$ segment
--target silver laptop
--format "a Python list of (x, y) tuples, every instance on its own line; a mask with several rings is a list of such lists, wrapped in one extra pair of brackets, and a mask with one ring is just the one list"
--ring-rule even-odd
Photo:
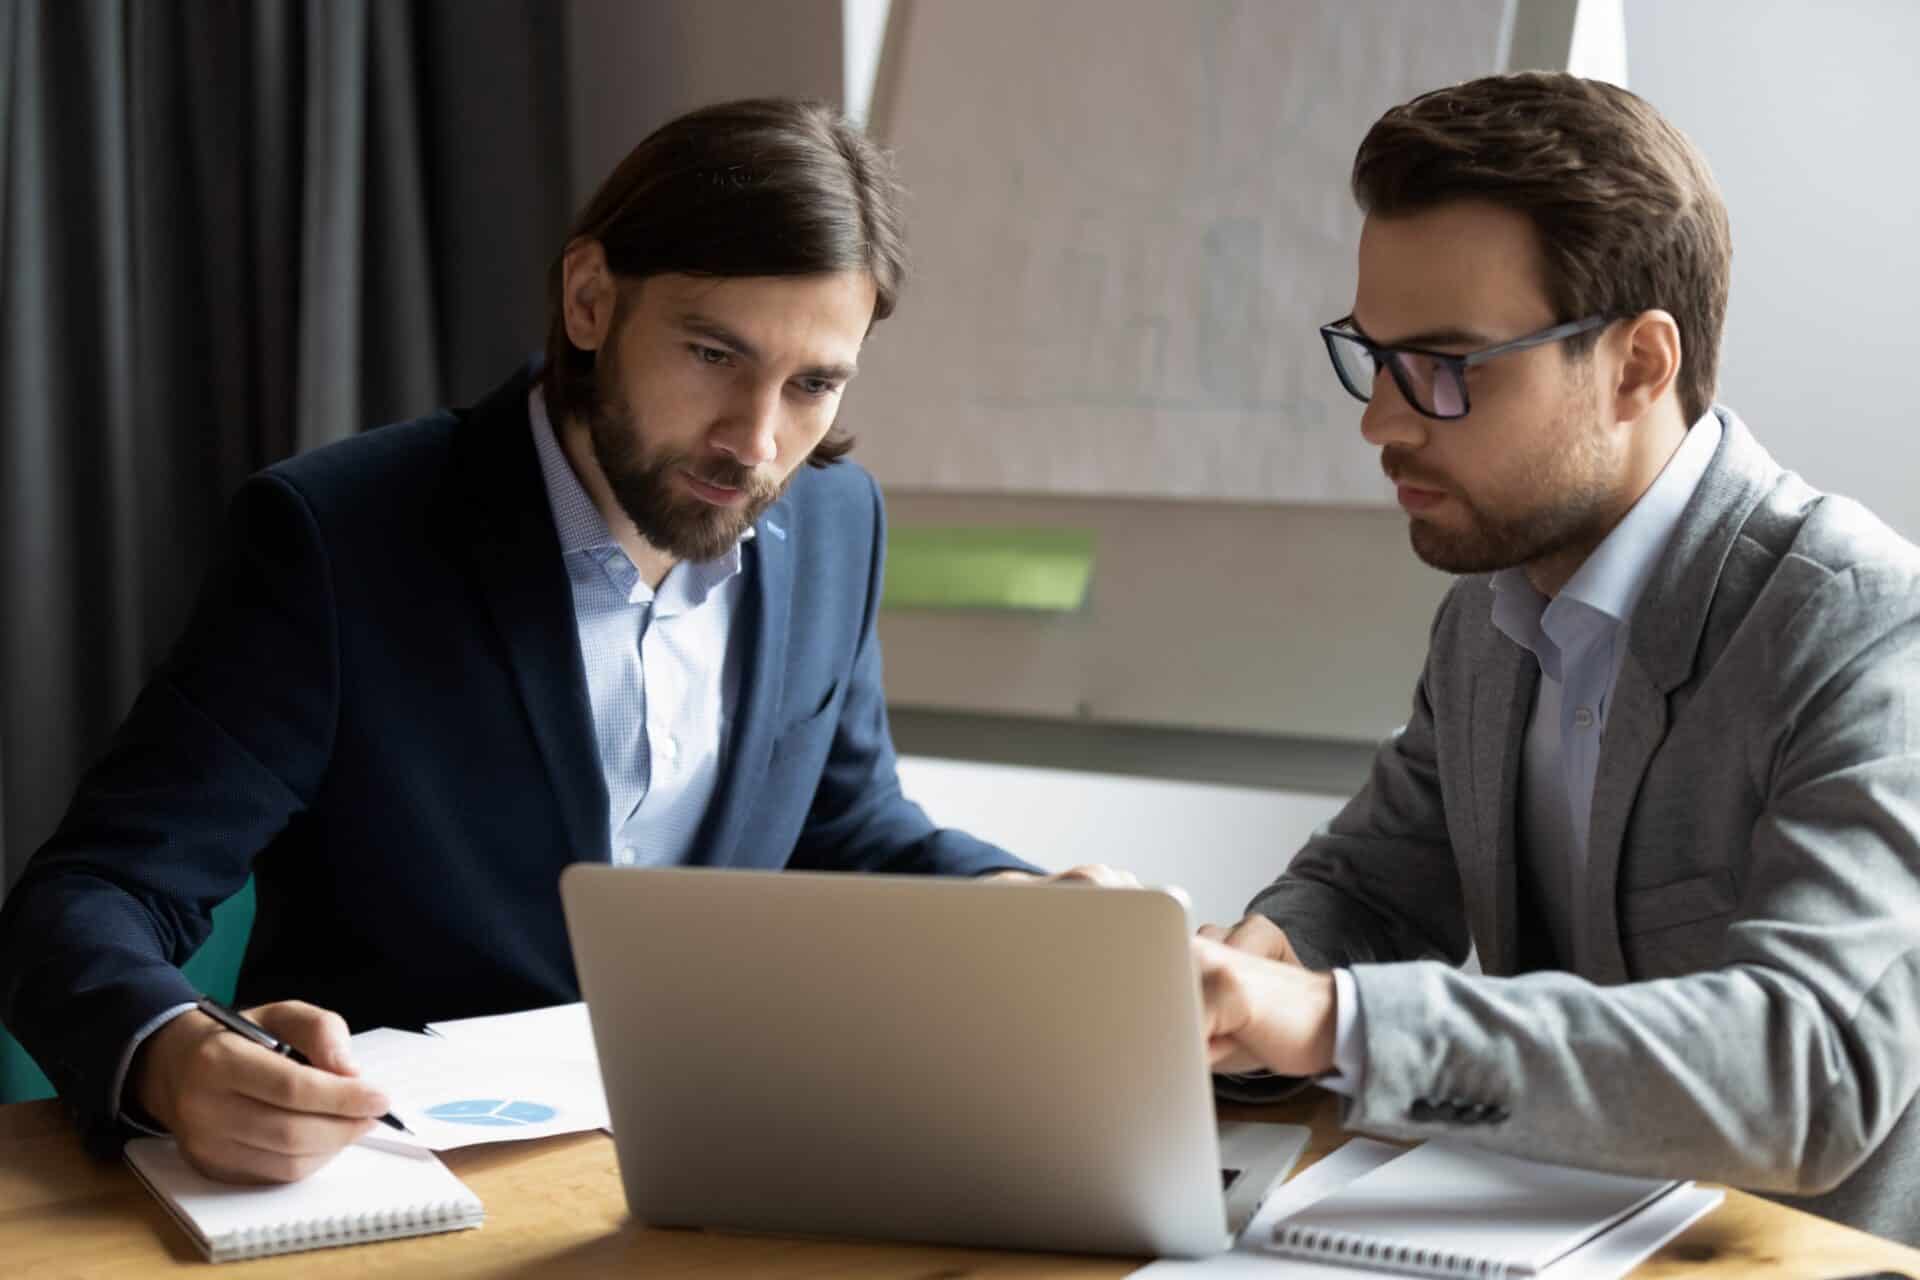
[(560, 879), (569, 933), (600, 1056), (625, 1194), (634, 1217), (649, 1224), (1115, 1254), (1197, 1256), (1224, 1249), (1306, 1144), (1304, 1127), (1255, 1124), (1216, 1127), (1184, 906), (1170, 893), (900, 876), (622, 868), (576, 863)]

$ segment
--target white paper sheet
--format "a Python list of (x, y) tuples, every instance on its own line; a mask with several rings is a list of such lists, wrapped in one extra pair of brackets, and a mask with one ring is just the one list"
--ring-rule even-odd
[(523, 1056), (542, 1047), (538, 1041), (521, 1040), (519, 1057), (491, 1051), (480, 1039), (449, 1039), (382, 1028), (352, 1037), (352, 1052), (363, 1076), (389, 1094), (395, 1112), (424, 1146), (437, 1151), (491, 1142), (533, 1139), (607, 1126), (608, 1114), (598, 1072), (593, 1065), (568, 1056)]
[(538, 1057), (576, 1064), (591, 1076), (604, 1104), (604, 1085), (587, 1007), (583, 1001), (513, 1013), (431, 1023), (425, 1027), (429, 1033), (474, 1049), (506, 1057)]
[(598, 1079), (598, 1059), (587, 1008), (583, 1001), (514, 1013), (430, 1023), (425, 1030), (441, 1038), (506, 1058), (534, 1056), (579, 1062), (591, 1067)]
[(1633, 1217), (1544, 1270), (1540, 1280), (1613, 1280), (1627, 1273), (1724, 1200), (1724, 1191), (1689, 1184), (1681, 1187)]

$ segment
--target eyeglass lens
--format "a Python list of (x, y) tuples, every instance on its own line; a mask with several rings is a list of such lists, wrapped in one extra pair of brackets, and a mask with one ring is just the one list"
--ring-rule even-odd
[[(1454, 366), (1443, 360), (1413, 352), (1388, 351), (1382, 353), (1394, 362), (1401, 391), (1425, 412), (1441, 417), (1458, 417), (1466, 412), (1464, 388)], [(1339, 376), (1349, 391), (1361, 400), (1370, 400), (1378, 371), (1373, 354), (1361, 340), (1334, 333), (1329, 344)]]

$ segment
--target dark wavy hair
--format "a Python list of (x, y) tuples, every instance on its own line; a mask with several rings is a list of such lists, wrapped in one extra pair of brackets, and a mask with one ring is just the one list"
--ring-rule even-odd
[[(570, 229), (566, 244), (596, 240), (604, 249), (609, 269), (621, 283), (667, 273), (714, 277), (799, 276), (861, 269), (872, 277), (877, 293), (872, 323), (891, 315), (907, 270), (900, 189), (887, 154), (832, 106), (811, 100), (753, 99), (713, 105), (676, 118), (641, 141), (603, 182)], [(566, 332), (563, 313), (564, 247), (548, 271), (549, 322), (543, 383), (547, 405), (557, 421), (578, 415), (591, 403), (595, 353), (574, 346)], [(810, 454), (807, 462), (821, 468), (844, 458), (855, 441), (836, 427)]]
[[(1484, 200), (1523, 213), (1531, 220), (1541, 247), (1550, 302), (1561, 322), (1598, 314), (1625, 318), (1656, 307), (1674, 315), (1682, 342), (1682, 366), (1676, 380), (1677, 396), (1690, 424), (1712, 403), (1730, 278), (1731, 242), (1726, 209), (1710, 168), (1692, 143), (1643, 99), (1615, 86), (1562, 73), (1527, 72), (1481, 78), (1427, 93), (1386, 112), (1365, 136), (1352, 167), (1352, 191), (1363, 212), (1390, 217), (1457, 200)], [(1568, 340), (1569, 357), (1591, 348), (1598, 332)]]

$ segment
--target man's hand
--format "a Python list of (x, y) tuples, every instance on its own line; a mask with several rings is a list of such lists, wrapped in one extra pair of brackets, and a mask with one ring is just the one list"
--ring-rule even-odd
[(1240, 1073), (1263, 1070), (1294, 1076), (1311, 1076), (1332, 1069), (1336, 1025), (1334, 976), (1231, 947), (1209, 937), (1195, 937), (1190, 950), (1201, 981), (1209, 1062), (1216, 1073)]
[(1036, 883), (1081, 883), (1110, 888), (1142, 888), (1141, 882), (1132, 873), (1102, 864), (1084, 864), (1061, 872), (1044, 875), (1035, 875), (1025, 871), (1009, 870), (990, 873), (981, 878), (991, 880), (1009, 880)]
[(293, 1182), (311, 1175), (368, 1130), (390, 1106), (382, 1092), (357, 1078), (347, 1050), (348, 1030), (338, 1014), (291, 1000), (246, 1011), (246, 1017), (299, 1048), (317, 1065), (304, 1066), (227, 1031), (198, 1010), (182, 1014), (149, 1036), (136, 1053), (126, 1086), (143, 1109), (175, 1137), (186, 1160), (206, 1176), (223, 1181), (249, 1183)]
[(1269, 917), (1255, 913), (1248, 915), (1232, 927), (1209, 924), (1200, 926), (1197, 932), (1199, 936), (1222, 944), (1235, 950), (1274, 960), (1296, 965), (1302, 964), (1286, 935)]

